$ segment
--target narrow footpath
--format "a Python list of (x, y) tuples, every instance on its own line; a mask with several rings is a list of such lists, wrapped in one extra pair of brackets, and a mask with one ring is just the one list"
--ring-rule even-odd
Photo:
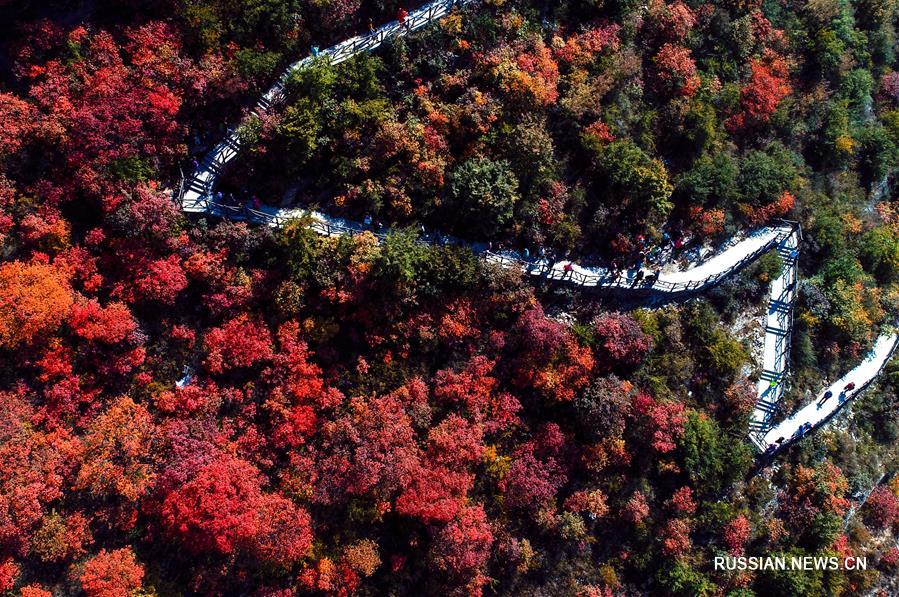
[[(767, 307), (763, 357), (757, 389), (757, 399), (749, 424), (749, 439), (761, 452), (771, 455), (826, 424), (831, 418), (872, 383), (895, 352), (899, 339), (894, 327), (884, 333), (862, 363), (828, 388), (821, 390), (816, 400), (779, 423), (774, 422), (778, 417), (788, 375), (794, 303), (798, 287), (798, 258), (802, 239), (800, 227), (792, 221), (753, 230), (700, 264), (677, 271), (663, 272), (643, 267), (620, 271), (543, 258), (530, 259), (514, 251), (491, 252), (482, 244), (467, 243), (439, 233), (423, 235), (422, 242), (464, 245), (488, 262), (519, 270), (529, 276), (577, 286), (639, 293), (656, 299), (700, 292), (733, 275), (774, 247), (784, 263), (780, 275), (772, 282)], [(300, 218), (308, 218), (311, 229), (325, 236), (349, 235), (370, 232), (383, 239), (388, 230), (374, 230), (360, 223), (301, 208), (252, 207), (245, 204), (232, 205), (216, 199), (213, 191), (222, 169), (239, 155), (241, 144), (239, 126), (229, 130), (224, 140), (211, 150), (188, 179), (183, 182), (175, 197), (184, 213), (203, 214), (275, 227)], [(375, 49), (388, 40), (408, 34), (440, 19), (456, 8), (476, 0), (435, 0), (409, 13), (405, 22), (392, 21), (368, 34), (351, 38), (290, 65), (275, 84), (260, 98), (249, 117), (265, 113), (271, 106), (284, 100), (286, 86), (291, 74), (317, 60), (326, 60), (335, 65), (357, 54)]]

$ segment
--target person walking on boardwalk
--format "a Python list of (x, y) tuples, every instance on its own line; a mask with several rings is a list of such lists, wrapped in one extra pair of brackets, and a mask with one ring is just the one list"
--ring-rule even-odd
[(397, 13), (397, 20), (401, 26), (407, 26), (407, 19), (408, 13), (404, 8), (400, 7)]
[(631, 285), (633, 287), (639, 284), (643, 279), (645, 274), (641, 268), (637, 272)]
[(832, 397), (833, 393), (829, 390), (827, 390), (821, 397), (819, 400), (817, 404), (818, 408), (822, 408), (821, 407), (828, 399)]

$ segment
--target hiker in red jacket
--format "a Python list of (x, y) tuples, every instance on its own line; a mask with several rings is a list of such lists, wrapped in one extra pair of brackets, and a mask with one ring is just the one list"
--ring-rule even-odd
[(408, 13), (404, 8), (400, 7), (397, 13), (397, 19), (400, 25), (405, 25), (407, 19)]

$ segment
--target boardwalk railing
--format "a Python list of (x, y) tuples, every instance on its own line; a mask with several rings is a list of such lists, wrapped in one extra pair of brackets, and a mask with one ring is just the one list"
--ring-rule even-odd
[[(277, 227), (304, 215), (310, 215), (308, 226), (317, 233), (325, 236), (352, 235), (368, 232), (382, 239), (386, 237), (386, 233), (372, 231), (357, 223), (338, 224), (327, 217), (315, 217), (312, 213), (293, 210), (278, 210), (274, 213), (214, 200), (212, 192), (221, 169), (238, 154), (241, 148), (241, 126), (227, 130), (224, 140), (214, 147), (188, 180), (182, 175), (177, 192), (173, 192), (173, 198), (184, 211), (200, 212)], [(480, 254), (486, 260), (533, 275), (542, 275), (550, 279), (584, 286), (655, 291), (667, 294), (689, 293), (710, 287), (756, 260), (763, 254), (792, 236), (797, 234), (797, 248), (803, 234), (797, 222), (780, 221), (788, 228), (738, 262), (703, 279), (686, 282), (673, 282), (652, 276), (647, 279), (622, 279), (618, 272), (590, 273), (573, 268), (558, 269), (558, 264), (545, 259), (529, 260), (512, 255), (484, 251)], [(456, 7), (476, 0), (436, 0), (411, 12), (404, 23), (392, 22), (368, 34), (351, 38), (325, 50), (315, 57), (307, 57), (291, 65), (253, 107), (253, 115), (263, 115), (272, 105), (284, 100), (291, 75), (319, 58), (336, 65), (359, 53), (373, 50), (389, 39), (407, 34), (449, 14)], [(769, 372), (783, 381), (788, 371), (793, 321), (793, 300), (788, 300), (788, 324), (782, 335), (775, 342), (775, 366), (783, 370)], [(762, 451), (766, 448), (760, 433), (770, 428), (769, 422), (778, 408), (778, 400), (771, 402), (760, 396), (755, 409), (763, 412), (762, 420), (750, 422), (750, 438)], [(795, 260), (788, 265), (794, 290), (797, 282), (797, 265)], [(884, 363), (873, 377), (866, 381), (858, 391), (865, 389), (883, 369)], [(438, 242), (459, 243), (454, 238), (439, 236)], [(783, 385), (777, 385), (778, 394), (783, 392)], [(891, 353), (896, 350), (897, 340), (891, 347)]]
[[(899, 336), (897, 336), (889, 348), (878, 369), (853, 390), (851, 396), (840, 402), (838, 407), (831, 412), (824, 418), (813, 425), (815, 430), (827, 424), (842, 411), (845, 406), (853, 401), (872, 385), (879, 377), (899, 347)], [(776, 453), (797, 442), (802, 440), (806, 435), (800, 434), (788, 438), (775, 449)]]
[[(798, 289), (798, 259), (790, 254), (797, 253), (802, 239), (801, 227), (796, 223), (787, 235), (777, 243), (781, 245), (795, 236), (794, 244), (782, 248), (789, 251), (788, 255), (792, 262), (784, 262), (783, 275), (788, 276), (785, 281), (788, 288), (793, 287), (779, 297), (773, 297), (769, 300), (768, 307), (769, 313), (772, 308), (786, 314), (785, 328), (765, 329), (765, 344), (768, 344), (770, 337), (774, 336), (772, 370), (763, 370), (760, 382), (773, 381), (777, 384), (766, 390), (760, 390), (749, 426), (749, 438), (763, 452), (766, 448), (764, 436), (772, 427), (771, 423), (778, 414), (791, 366), (790, 356), (792, 343), (793, 313), (796, 293)], [(784, 298), (787, 293), (790, 298)]]
[[(887, 358), (885, 358), (874, 374), (854, 390), (852, 398), (853, 399), (859, 395), (871, 385), (880, 375), (889, 363), (893, 355), (899, 347), (899, 336), (897, 336), (889, 350)], [(899, 322), (895, 323), (899, 326)]]
[[(252, 111), (257, 116), (267, 112), (271, 106), (284, 100), (286, 96), (286, 89), (292, 74), (305, 68), (316, 60), (326, 60), (332, 64), (338, 64), (358, 54), (371, 51), (382, 45), (385, 41), (405, 35), (423, 27), (449, 14), (453, 9), (475, 1), (476, 0), (435, 0), (409, 13), (404, 23), (393, 21), (367, 34), (350, 38), (322, 51), (316, 56), (309, 56), (290, 65), (276, 82), (258, 101)], [(210, 196), (221, 168), (235, 157), (241, 148), (240, 126), (228, 130), (224, 140), (214, 147), (200, 165), (197, 171), (192, 174), (191, 179), (185, 186), (199, 197)], [(175, 199), (185, 208), (184, 194)], [(197, 204), (192, 195), (189, 207), (195, 209)]]
[(781, 220), (782, 224), (789, 225), (790, 229), (783, 232), (761, 247), (743, 257), (740, 261), (728, 268), (700, 280), (695, 280), (684, 283), (656, 279), (630, 280), (610, 272), (603, 274), (582, 272), (574, 269), (560, 273), (555, 263), (544, 260), (527, 260), (513, 255), (485, 252), (486, 260), (511, 268), (516, 267), (532, 275), (542, 275), (558, 281), (562, 281), (585, 287), (595, 286), (625, 288), (661, 291), (670, 294), (691, 292), (710, 287), (750, 264), (773, 247), (781, 243), (798, 229), (799, 223)]
[[(583, 287), (602, 287), (662, 292), (668, 294), (689, 293), (710, 287), (757, 260), (760, 256), (796, 232), (799, 223), (781, 220), (781, 225), (787, 225), (791, 227), (777, 235), (770, 241), (742, 258), (730, 267), (700, 280), (695, 280), (684, 283), (672, 282), (661, 279), (630, 280), (608, 271), (604, 274), (583, 272), (576, 269), (559, 271), (558, 263), (546, 259), (528, 260), (513, 255), (484, 251), (479, 254), (487, 261), (511, 269), (518, 269), (528, 274)], [(234, 204), (212, 200), (207, 195), (196, 200), (195, 205), (207, 214), (278, 227), (309, 213), (298, 214), (295, 210), (289, 216), (279, 212), (272, 213), (251, 208), (246, 203)], [(326, 219), (310, 217), (307, 225), (315, 232), (324, 236), (352, 235), (368, 232), (383, 240), (388, 233), (372, 230), (359, 223), (339, 224)], [(780, 350), (789, 351), (789, 339)]]
[[(786, 333), (778, 338), (775, 345), (776, 357), (776, 363), (784, 362), (784, 367), (780, 374), (781, 380), (785, 379), (790, 368), (790, 357), (792, 346), (793, 317), (794, 311), (795, 297), (798, 290), (798, 256), (788, 265), (790, 278), (789, 284), (793, 287), (791, 294), (793, 298), (788, 301)], [(796, 235), (796, 248), (794, 249), (798, 254), (798, 247), (802, 240), (802, 233), (800, 224), (794, 222), (794, 227), (788, 236)], [(781, 387), (780, 391), (782, 394), (783, 390)]]
[(183, 198), (185, 191), (185, 183), (186, 181), (184, 175), (183, 170), (179, 166), (180, 177), (177, 190), (173, 191), (173, 197), (175, 201), (178, 205), (183, 205)]

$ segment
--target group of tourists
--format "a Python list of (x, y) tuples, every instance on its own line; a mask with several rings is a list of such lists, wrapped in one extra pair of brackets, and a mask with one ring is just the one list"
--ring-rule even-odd
[[(222, 206), (228, 206), (237, 207), (242, 206), (256, 211), (260, 211), (262, 207), (262, 203), (258, 196), (254, 195), (242, 200), (237, 197), (234, 193), (224, 193), (221, 191), (217, 191), (213, 197), (215, 204)], [(246, 191), (242, 195), (247, 196)]]
[[(613, 259), (600, 279), (600, 284), (626, 285), (630, 287), (651, 286), (658, 280), (661, 273), (661, 267), (670, 262), (675, 252), (683, 247), (684, 243), (682, 238), (673, 239), (667, 232), (662, 235), (662, 245), (649, 246), (643, 235), (637, 235), (636, 240), (639, 253), (624, 266), (618, 259)], [(542, 247), (533, 252), (528, 246), (519, 252), (519, 260), (526, 262), (525, 267), (530, 271), (535, 264), (542, 264), (549, 268), (558, 261), (553, 249)], [(562, 267), (565, 280), (574, 276), (575, 264), (570, 261), (570, 256), (566, 254), (560, 257), (567, 261)], [(506, 248), (503, 243), (490, 241), (486, 246), (487, 252), (502, 252)], [(645, 271), (650, 267), (652, 268), (650, 272)], [(633, 275), (628, 274), (632, 271)]]
[[(809, 422), (805, 422), (798, 427), (793, 436), (793, 439), (800, 439), (807, 433), (812, 430), (813, 425)], [(844, 387), (840, 394), (840, 398), (841, 402), (847, 399), (850, 392), (856, 390), (856, 384), (853, 382), (849, 382)], [(819, 399), (817, 403), (817, 408), (820, 409), (826, 401), (833, 397), (833, 392), (830, 390), (826, 390)], [(779, 448), (786, 438), (782, 436), (767, 448), (766, 453), (773, 452)], [(776, 387), (778, 380), (772, 380), (770, 387)]]
[[(842, 402), (847, 398), (849, 393), (856, 389), (856, 385), (853, 381), (845, 385), (840, 395), (840, 401)], [(833, 392), (830, 390), (825, 391), (817, 402), (817, 408), (820, 409), (823, 405), (829, 399), (833, 396)]]

